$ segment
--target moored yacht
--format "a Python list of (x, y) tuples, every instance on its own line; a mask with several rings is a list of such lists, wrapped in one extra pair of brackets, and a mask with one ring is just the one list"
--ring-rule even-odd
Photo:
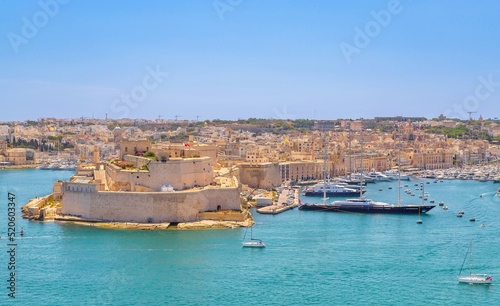
[(425, 213), (435, 207), (435, 205), (418, 205), (414, 204), (404, 205), (389, 204), (384, 202), (379, 202), (364, 198), (354, 198), (345, 200), (335, 201), (331, 204), (306, 204), (299, 206), (299, 210), (318, 210), (340, 212), (372, 213), (397, 214), (414, 214)]
[(369, 173), (368, 176), (376, 181), (389, 181), (392, 179), (390, 178), (384, 174), (380, 172), (373, 171)]
[(328, 180), (328, 181), (318, 183), (311, 187), (306, 188), (304, 195), (307, 196), (322, 196), (326, 193), (326, 196), (351, 196), (359, 194), (361, 192), (366, 192), (365, 188), (361, 191), (358, 189), (348, 188), (345, 186), (340, 184), (336, 184), (332, 183)]
[(399, 180), (397, 179), (404, 180), (408, 180), (408, 182), (411, 178), (411, 174), (400, 174), (396, 171), (388, 170), (390, 171), (386, 171), (382, 173), (392, 180)]

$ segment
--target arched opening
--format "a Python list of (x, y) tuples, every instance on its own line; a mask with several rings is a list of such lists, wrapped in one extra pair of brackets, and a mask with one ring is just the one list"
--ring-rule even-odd
[(217, 207), (217, 211), (221, 211), (221, 205), (218, 205)]

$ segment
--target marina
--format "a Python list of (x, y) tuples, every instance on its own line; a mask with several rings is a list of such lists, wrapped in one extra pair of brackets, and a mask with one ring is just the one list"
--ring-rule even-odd
[(472, 180), (482, 182), (487, 182), (500, 183), (500, 166), (497, 161), (497, 163), (486, 165), (467, 165), (463, 167), (457, 168), (444, 169), (436, 170), (431, 170), (419, 171), (418, 176), (422, 178), (432, 179), (434, 183), (441, 182), (444, 180), (458, 179), (459, 180)]

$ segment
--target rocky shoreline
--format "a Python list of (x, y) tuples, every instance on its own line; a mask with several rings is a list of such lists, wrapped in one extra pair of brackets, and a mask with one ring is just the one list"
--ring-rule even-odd
[(214, 229), (233, 229), (241, 227), (248, 227), (253, 225), (253, 219), (249, 218), (242, 222), (236, 221), (227, 221), (205, 220), (190, 222), (176, 223), (178, 224), (168, 223), (146, 223), (124, 222), (111, 222), (87, 220), (66, 216), (57, 216), (54, 220), (55, 222), (63, 224), (71, 224), (83, 226), (87, 226), (108, 229), (144, 230), (191, 230)]

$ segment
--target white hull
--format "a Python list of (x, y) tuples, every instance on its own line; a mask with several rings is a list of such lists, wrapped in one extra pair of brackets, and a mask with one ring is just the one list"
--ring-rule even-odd
[(266, 246), (264, 241), (256, 240), (254, 241), (248, 241), (242, 242), (242, 246), (244, 247), (255, 248), (264, 248)]
[(458, 277), (458, 281), (462, 283), (477, 284), (490, 284), (492, 283), (492, 279), (491, 276), (484, 274), (472, 274), (474, 275), (462, 276)]
[[(384, 175), (386, 175), (389, 179), (394, 180), (398, 180), (398, 173), (390, 172), (385, 172)], [(400, 174), (400, 180), (405, 180), (410, 181), (411, 179), (411, 175), (405, 174)]]

